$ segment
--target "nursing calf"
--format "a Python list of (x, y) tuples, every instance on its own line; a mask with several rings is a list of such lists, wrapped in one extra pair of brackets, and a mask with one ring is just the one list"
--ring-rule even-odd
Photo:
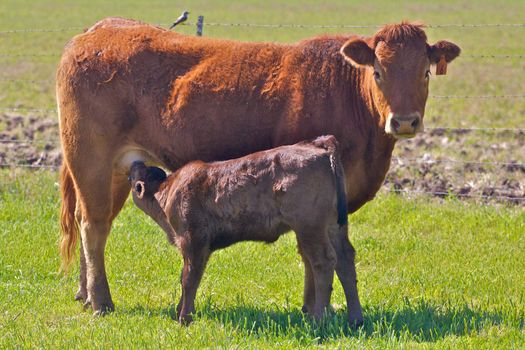
[(238, 159), (209, 163), (194, 161), (168, 176), (158, 167), (148, 167), (142, 162), (134, 162), (131, 167), (129, 179), (131, 183), (134, 202), (163, 228), (172, 244), (176, 245), (182, 253), (184, 264), (181, 278), (182, 295), (176, 311), (179, 321), (184, 323), (191, 322), (196, 292), (208, 259), (212, 252), (240, 241), (248, 240), (274, 242), (285, 232), (291, 229), (296, 233), (299, 251), (305, 264), (304, 311), (318, 320), (322, 318), (330, 302), (334, 268), (342, 284), (347, 301), (349, 321), (355, 325), (362, 323), (362, 312), (357, 293), (354, 259), (355, 252), (347, 237), (347, 211), (343, 169), (338, 156), (336, 140), (332, 135), (252, 154)]

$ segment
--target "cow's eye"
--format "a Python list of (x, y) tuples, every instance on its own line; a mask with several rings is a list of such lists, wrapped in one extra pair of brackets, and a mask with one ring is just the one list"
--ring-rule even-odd
[(431, 71), (429, 70), (427, 70), (425, 74), (425, 79), (429, 79), (431, 75)]
[(374, 71), (373, 75), (375, 80), (378, 81), (380, 80), (380, 73), (376, 71)]

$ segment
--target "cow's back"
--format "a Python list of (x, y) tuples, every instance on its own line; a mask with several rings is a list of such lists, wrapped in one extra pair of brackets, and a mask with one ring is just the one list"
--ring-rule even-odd
[(114, 140), (121, 140), (131, 147), (142, 149), (160, 163), (173, 169), (193, 159), (214, 160), (232, 158), (271, 147), (273, 130), (281, 116), (287, 96), (279, 92), (288, 90), (282, 76), (283, 56), (292, 46), (263, 43), (247, 43), (186, 36), (134, 21), (110, 18), (99, 22), (82, 34), (76, 36), (67, 45), (57, 71), (57, 94), (60, 109), (66, 109), (67, 104), (74, 103), (73, 109), (81, 113), (64, 113), (66, 119), (61, 124), (86, 130), (100, 128)]

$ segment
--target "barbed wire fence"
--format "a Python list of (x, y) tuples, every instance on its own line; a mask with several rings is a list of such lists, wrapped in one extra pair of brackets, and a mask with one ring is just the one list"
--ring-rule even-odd
[[(229, 23), (212, 22), (203, 24), (210, 27), (236, 27), (278, 29), (352, 29), (381, 28), (380, 24), (357, 25), (295, 24)], [(525, 203), (525, 196), (512, 196), (493, 194), (485, 194), (477, 195), (468, 193), (445, 191), (415, 190), (397, 188), (384, 187), (383, 190), (389, 192), (408, 195), (427, 195), (441, 197), (453, 196), (459, 198), (470, 198), (491, 201), (489, 200), (505, 201), (513, 203)], [(420, 163), (424, 164), (447, 163), (519, 168), (525, 173), (525, 163), (513, 161), (503, 162), (479, 161), (462, 160), (449, 158), (431, 159), (422, 158), (392, 157), (392, 164), (399, 164)], [(437, 132), (467, 133), (474, 132), (512, 133), (524, 137), (525, 129), (519, 128), (475, 127), (464, 128), (441, 126), (426, 128), (426, 130)], [(525, 23), (461, 24), (444, 24), (426, 25), (426, 28), (437, 29), (453, 28), (462, 29), (507, 28), (525, 28)], [(525, 94), (502, 94), (500, 95), (430, 95), (429, 98), (437, 100), (463, 99), (468, 100), (523, 99), (525, 99)], [(0, 30), (0, 37), (10, 35), (19, 35), (35, 33), (49, 33), (83, 31), (85, 27), (64, 27), (62, 28), (27, 28), (4, 30)], [(58, 139), (39, 140), (29, 138), (27, 139), (0, 139), (0, 144), (12, 144), (38, 146), (55, 147), (59, 144)], [(9, 113), (26, 113), (57, 114), (56, 108), (52, 106), (45, 108), (35, 108), (11, 106), (0, 106), (0, 112)], [(0, 161), (0, 168), (16, 168), (58, 170), (59, 165), (53, 164), (26, 164), (22, 162), (10, 162)], [(474, 54), (461, 55), (462, 58), (480, 59), (498, 59), (517, 60), (525, 58), (525, 54), (496, 54), (478, 53)], [(55, 57), (60, 57), (60, 53), (50, 53), (42, 52), (30, 53), (0, 52), (0, 58)], [(0, 77), (1, 82), (12, 84), (53, 84), (55, 79), (24, 79)], [(197, 26), (199, 23), (181, 23), (186, 26)], [(165, 27), (171, 24), (157, 24)]]
[[(385, 24), (364, 24), (360, 25), (342, 24), (304, 24), (282, 23), (238, 23), (216, 22), (206, 22), (202, 25), (212, 27), (241, 27), (285, 29), (376, 29), (381, 27)], [(525, 23), (474, 23), (470, 24), (452, 23), (444, 24), (428, 24), (424, 27), (434, 29), (456, 28), (463, 29), (486, 28), (525, 28)], [(0, 30), (0, 35), (12, 34), (35, 33), (47, 33), (77, 31), (83, 31), (87, 27), (76, 26), (71, 27), (51, 28), (22, 28), (16, 29)], [(200, 23), (190, 21), (181, 23), (182, 26), (196, 26)], [(156, 26), (165, 27), (169, 27), (172, 23), (157, 23)]]

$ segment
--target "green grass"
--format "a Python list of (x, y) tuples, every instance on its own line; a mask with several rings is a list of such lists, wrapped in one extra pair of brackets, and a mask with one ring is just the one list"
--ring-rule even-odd
[(350, 237), (358, 252), (357, 265), (360, 292), (365, 314), (365, 326), (357, 331), (350, 330), (345, 321), (344, 298), (340, 284), (336, 283), (332, 300), (336, 313), (323, 326), (315, 326), (301, 314), (303, 269), (293, 234), (286, 235), (273, 245), (242, 243), (213, 255), (197, 296), (197, 314), (195, 323), (186, 329), (174, 321), (174, 307), (180, 295), (179, 276), (181, 258), (153, 222), (129, 202), (114, 224), (106, 252), (108, 276), (117, 312), (103, 318), (94, 318), (73, 300), (78, 269), (65, 276), (58, 273), (58, 198), (55, 172), (2, 171), (0, 186), (0, 242), (0, 348), (105, 348), (109, 347), (190, 348), (293, 348), (314, 346), (346, 348), (356, 346), (367, 348), (521, 348), (525, 346), (525, 237), (525, 212), (518, 208), (478, 206), (451, 200), (441, 202), (424, 199), (409, 200), (394, 196), (381, 196), (350, 217)]

